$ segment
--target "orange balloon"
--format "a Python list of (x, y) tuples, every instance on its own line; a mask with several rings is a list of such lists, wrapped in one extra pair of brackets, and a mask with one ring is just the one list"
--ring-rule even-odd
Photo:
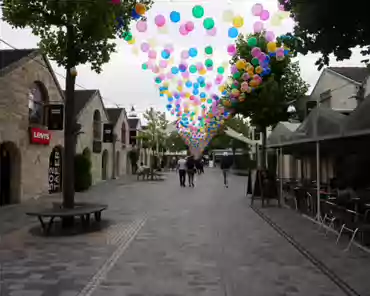
[(144, 4), (138, 3), (135, 6), (135, 10), (137, 14), (142, 15), (144, 15), (146, 12), (146, 8)]

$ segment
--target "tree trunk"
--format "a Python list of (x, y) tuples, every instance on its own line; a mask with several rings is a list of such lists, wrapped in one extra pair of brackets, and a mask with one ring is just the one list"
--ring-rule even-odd
[(76, 146), (76, 126), (77, 128), (76, 122), (74, 106), (75, 84), (75, 75), (72, 75), (71, 70), (74, 66), (73, 60), (73, 29), (69, 28), (67, 31), (69, 51), (72, 55), (68, 57), (70, 61), (69, 66), (67, 66), (66, 73), (65, 110), (65, 117), (64, 140), (64, 152), (63, 185), (63, 207), (68, 208), (74, 208), (74, 192), (75, 194), (74, 185), (74, 161)]
[(261, 151), (262, 149), (261, 158), (261, 167), (262, 169), (266, 169), (266, 142), (267, 138), (266, 127), (261, 127), (262, 137), (262, 144)]

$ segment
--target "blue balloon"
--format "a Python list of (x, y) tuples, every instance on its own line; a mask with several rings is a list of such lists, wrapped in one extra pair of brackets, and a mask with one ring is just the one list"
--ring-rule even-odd
[(194, 83), (193, 86), (196, 90), (197, 89), (200, 87), (199, 83)]
[(231, 38), (236, 38), (239, 34), (239, 32), (237, 28), (233, 27), (229, 28), (228, 32), (228, 36)]
[(201, 98), (205, 98), (206, 97), (206, 93), (202, 92), (201, 94), (200, 92), (200, 96)]
[(170, 57), (170, 53), (166, 50), (163, 50), (161, 53), (162, 58), (164, 59), (168, 59)]
[(175, 96), (174, 94), (175, 99), (179, 99), (180, 97), (180, 95), (176, 93)]
[(193, 95), (198, 95), (199, 94), (199, 90), (196, 88), (194, 88), (193, 93)]
[(284, 51), (284, 55), (288, 55), (290, 51), (286, 49)]
[(170, 20), (175, 23), (179, 22), (181, 18), (180, 13), (176, 11), (172, 11), (170, 14)]
[(133, 9), (132, 14), (132, 18), (136, 20), (140, 18), (141, 16), (140, 15), (136, 13), (135, 9)]
[(188, 88), (192, 87), (192, 82), (191, 81), (187, 81), (185, 84), (186, 87)]
[(195, 48), (190, 48), (188, 53), (190, 57), (196, 57), (198, 53), (197, 49)]
[(202, 84), (203, 83), (205, 82), (205, 78), (201, 76), (197, 78), (198, 83)]
[(272, 57), (275, 57), (276, 55), (277, 54), (273, 52), (273, 53), (268, 54)]
[(173, 101), (173, 97), (168, 97), (168, 101), (171, 102)]
[(172, 107), (172, 105), (171, 104), (167, 104), (167, 106), (166, 106), (169, 111)]
[(177, 67), (172, 67), (171, 70), (172, 74), (178, 74), (179, 70)]

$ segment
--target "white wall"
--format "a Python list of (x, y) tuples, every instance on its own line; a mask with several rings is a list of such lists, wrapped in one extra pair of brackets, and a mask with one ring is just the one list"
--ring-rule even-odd
[(324, 69), (311, 95), (310, 100), (315, 100), (320, 99), (320, 94), (330, 89), (332, 96), (330, 100), (322, 102), (322, 105), (329, 107), (335, 110), (353, 110), (357, 106), (357, 102), (355, 98), (348, 99), (352, 96), (355, 95), (357, 91), (356, 87), (356, 83), (330, 70)]
[[(115, 165), (115, 176), (118, 177), (126, 175), (127, 171), (127, 155), (129, 148), (129, 128), (126, 115), (124, 111), (122, 111), (120, 116), (118, 119), (114, 128), (114, 132), (117, 136), (117, 140), (115, 144), (115, 153), (119, 152), (120, 158), (118, 164), (119, 162), (118, 176), (117, 173), (117, 169)], [(125, 141), (126, 145), (123, 145), (122, 140), (122, 128), (124, 122), (126, 126)], [(111, 158), (113, 162), (113, 155), (111, 155)], [(111, 171), (113, 171), (113, 166), (112, 164)], [(116, 164), (117, 162), (116, 158), (115, 156)]]

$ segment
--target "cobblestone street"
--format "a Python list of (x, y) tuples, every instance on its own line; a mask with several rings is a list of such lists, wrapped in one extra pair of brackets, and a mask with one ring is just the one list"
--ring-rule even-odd
[[(187, 296), (194, 295), (273, 296), (292, 295), (315, 296), (346, 295), (327, 277), (250, 208), (248, 199), (244, 195), (246, 178), (232, 176), (229, 189), (223, 187), (220, 173), (216, 170), (209, 170), (197, 179), (195, 188), (180, 188), (175, 173), (169, 173), (167, 180), (163, 182), (135, 182), (124, 184), (118, 180), (97, 186), (90, 191), (78, 196), (78, 200), (89, 200), (107, 203), (109, 208), (103, 215), (105, 222), (103, 231), (67, 237), (45, 237), (34, 234), (30, 229), (39, 226), (34, 219), (25, 218), (22, 213), (22, 207), (0, 208), (1, 254), (1, 296), (138, 296)], [(11, 228), (4, 217), (17, 220)]]

